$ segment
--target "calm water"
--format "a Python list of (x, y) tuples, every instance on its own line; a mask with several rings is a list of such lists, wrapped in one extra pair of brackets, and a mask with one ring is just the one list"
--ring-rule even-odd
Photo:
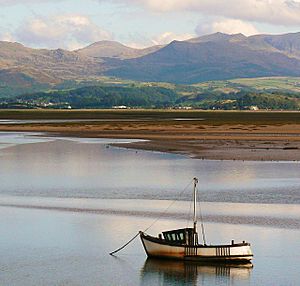
[[(300, 245), (300, 183), (299, 162), (235, 162), (197, 160), (175, 155), (120, 149), (107, 145), (117, 140), (48, 138), (38, 134), (0, 133), (0, 285), (299, 285)], [(143, 230), (170, 205), (170, 199), (178, 199), (167, 214), (148, 231), (155, 235), (162, 230), (188, 226), (190, 187), (180, 197), (179, 195), (195, 175), (200, 179), (200, 193), (208, 243), (226, 243), (233, 239), (237, 241), (246, 240), (252, 243), (255, 255), (254, 268), (232, 268), (147, 260), (140, 242), (136, 241), (116, 257), (112, 257), (107, 254), (117, 248), (139, 230)]]
[[(212, 201), (254, 203), (273, 203), (300, 204), (300, 162), (263, 162), (211, 161), (193, 160), (183, 156), (153, 152), (146, 152), (111, 148), (107, 144), (111, 142), (126, 142), (126, 140), (76, 139), (68, 140), (61, 138), (57, 139), (41, 137), (37, 134), (31, 136), (20, 134), (10, 134), (0, 133), (0, 161), (0, 194), (12, 195), (58, 197), (146, 199), (175, 199), (195, 175), (200, 179), (201, 201)], [(179, 199), (190, 200), (190, 194), (186, 193)], [(9, 148), (2, 148), (16, 144)]]
[[(154, 118), (134, 119), (122, 119), (105, 118), (101, 119), (44, 119), (26, 120), (4, 119), (0, 119), (0, 125), (14, 125), (19, 124), (48, 123), (64, 123), (89, 122), (123, 122), (121, 121), (129, 122), (143, 122), (152, 121), (153, 119)], [(169, 120), (178, 121), (203, 121), (206, 119), (202, 118), (169, 118), (165, 119), (160, 119), (161, 121), (166, 120), (171, 121)]]

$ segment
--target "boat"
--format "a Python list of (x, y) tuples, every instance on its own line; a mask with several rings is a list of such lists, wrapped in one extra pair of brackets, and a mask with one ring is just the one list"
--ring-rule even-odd
[(250, 243), (244, 241), (240, 243), (235, 243), (233, 239), (230, 244), (211, 245), (207, 245), (204, 232), (203, 222), (201, 224), (203, 243), (199, 243), (197, 228), (197, 189), (198, 179), (194, 177), (193, 182), (193, 227), (164, 231), (156, 237), (149, 235), (142, 231), (138, 232), (146, 253), (149, 258), (160, 258), (202, 262), (217, 263), (232, 263), (243, 264), (251, 263), (253, 256)]

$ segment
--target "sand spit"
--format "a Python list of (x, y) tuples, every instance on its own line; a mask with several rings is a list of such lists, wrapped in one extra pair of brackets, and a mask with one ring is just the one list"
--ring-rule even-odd
[[(102, 111), (97, 113), (97, 118), (102, 116), (104, 120), (87, 122), (85, 114), (85, 121), (81, 122), (45, 123), (40, 122), (28, 124), (0, 124), (0, 131), (14, 131), (47, 132), (47, 135), (98, 138), (146, 139), (147, 141), (116, 145), (120, 147), (167, 152), (187, 155), (196, 158), (216, 160), (242, 160), (285, 161), (300, 161), (300, 126), (299, 113), (234, 113), (222, 112), (216, 113), (202, 112), (198, 114), (194, 112), (181, 114), (177, 112), (172, 113), (156, 112), (135, 112), (116, 114)], [(113, 121), (105, 121), (108, 115), (114, 119)], [(91, 119), (96, 118), (95, 114), (91, 112)]]

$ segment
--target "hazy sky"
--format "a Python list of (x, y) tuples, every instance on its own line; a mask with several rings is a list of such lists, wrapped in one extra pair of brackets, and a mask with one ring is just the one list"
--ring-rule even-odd
[(219, 31), (226, 33), (242, 33), (249, 35), (260, 33), (270, 33), (275, 34), (300, 31), (300, 0), (83, 0), (0, 0), (0, 40), (20, 42), (31, 47), (37, 47), (75, 49), (100, 40), (115, 40), (134, 47), (143, 47), (158, 44), (165, 44), (175, 39), (181, 40)]

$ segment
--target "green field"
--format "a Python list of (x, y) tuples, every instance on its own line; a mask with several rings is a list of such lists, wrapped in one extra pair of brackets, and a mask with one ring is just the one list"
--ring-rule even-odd
[(233, 92), (237, 92), (242, 90), (263, 91), (283, 91), (287, 92), (287, 91), (296, 93), (300, 92), (300, 77), (264, 77), (262, 78), (245, 78), (237, 79), (222, 81), (212, 81), (201, 83), (194, 85), (198, 88), (203, 91), (217, 91), (226, 93)]
[[(161, 87), (175, 90), (183, 95), (191, 95), (200, 92), (209, 92), (207, 91), (223, 93), (238, 92), (242, 90), (263, 91), (287, 91), (296, 93), (300, 92), (300, 77), (274, 77), (252, 78), (244, 78), (228, 80), (209, 81), (191, 85), (179, 85), (163, 82), (142, 82), (130, 80), (125, 80), (112, 77), (102, 77), (89, 78), (88, 80), (82, 79), (65, 81), (60, 84), (53, 85), (50, 89), (46, 87), (42, 88), (37, 86), (34, 90), (46, 91), (51, 91), (71, 89), (87, 86), (103, 85), (108, 86), (131, 86), (133, 85), (138, 87), (153, 86)], [(11, 92), (4, 92), (4, 85), (0, 91), (0, 97), (7, 96), (19, 95), (23, 92), (28, 93), (32, 92), (32, 89), (27, 90), (23, 87), (14, 91), (13, 86)]]
[(209, 81), (197, 84), (189, 85), (178, 85), (169, 83), (159, 82), (139, 82), (127, 80), (123, 80), (114, 78), (102, 77), (99, 81), (99, 83), (111, 85), (110, 84), (132, 85), (133, 84), (137, 86), (157, 86), (171, 89), (176, 90), (183, 95), (188, 94), (192, 94), (196, 92), (200, 92), (211, 91), (223, 93), (238, 92), (242, 90), (263, 91), (287, 91), (291, 92), (300, 93), (300, 77), (273, 77), (251, 78), (241, 78), (229, 80)]

